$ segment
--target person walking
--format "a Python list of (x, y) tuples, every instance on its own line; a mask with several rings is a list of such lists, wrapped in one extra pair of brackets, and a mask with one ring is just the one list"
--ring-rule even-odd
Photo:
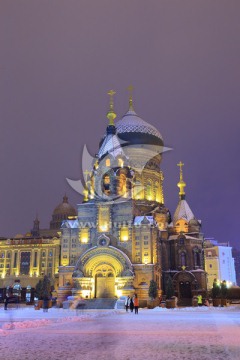
[(135, 314), (138, 314), (139, 302), (139, 300), (137, 294), (135, 294), (134, 299), (134, 304)]
[(7, 310), (8, 306), (8, 305), (10, 298), (11, 297), (13, 296), (12, 292), (12, 288), (10, 287), (9, 286), (6, 290), (6, 293), (4, 301), (4, 310)]
[(132, 296), (130, 299), (130, 311), (133, 312), (134, 307), (133, 298)]
[(7, 310), (9, 299), (9, 295), (7, 291), (4, 299), (4, 310)]
[(128, 309), (130, 305), (130, 296), (128, 296), (125, 301), (125, 307), (127, 313), (128, 311)]

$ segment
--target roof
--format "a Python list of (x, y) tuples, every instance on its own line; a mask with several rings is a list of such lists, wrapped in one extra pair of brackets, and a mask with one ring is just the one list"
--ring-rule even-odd
[(76, 210), (72, 205), (68, 203), (68, 197), (65, 195), (63, 198), (63, 202), (57, 206), (54, 210), (53, 215), (60, 215), (75, 216), (77, 215), (77, 211)]
[(64, 220), (62, 223), (61, 228), (69, 228), (74, 229), (74, 228), (78, 229), (79, 227), (79, 223), (77, 219), (75, 220)]
[(134, 219), (134, 225), (147, 225), (151, 224), (150, 225), (154, 224), (154, 221), (153, 216), (136, 216)]
[(118, 134), (125, 133), (142, 133), (152, 135), (163, 140), (162, 136), (158, 130), (153, 126), (138, 116), (133, 109), (129, 109), (129, 110), (120, 120), (116, 122), (116, 126), (117, 132)]
[(185, 199), (181, 199), (178, 204), (177, 208), (174, 214), (173, 221), (174, 225), (178, 220), (182, 219), (184, 219), (188, 222), (193, 219), (195, 219), (194, 215), (187, 202)]
[(119, 140), (117, 135), (113, 134), (107, 134), (104, 139), (102, 143), (98, 152), (98, 157), (101, 158), (105, 155), (109, 153), (110, 154), (115, 158), (119, 155), (120, 155), (124, 154)]

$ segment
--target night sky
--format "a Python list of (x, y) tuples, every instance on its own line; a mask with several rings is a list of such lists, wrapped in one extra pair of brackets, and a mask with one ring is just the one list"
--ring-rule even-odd
[(240, 1), (147, 0), (90, 0), (40, 0), (0, 0), (0, 171), (0, 236), (11, 236), (29, 231), (37, 212), (42, 228), (49, 227), (52, 211), (66, 192), (73, 206), (81, 202), (81, 196), (69, 187), (65, 178), (76, 179), (81, 177), (81, 157), (84, 143), (94, 155), (107, 124), (106, 114), (109, 102), (107, 91), (115, 89), (115, 109), (119, 119), (128, 109), (128, 87), (131, 83), (134, 87), (133, 97), (135, 112), (145, 120), (157, 127), (163, 136), (166, 145), (172, 147), (173, 151), (166, 153), (163, 160), (165, 205), (174, 213), (178, 200), (178, 189), (179, 169), (176, 165), (180, 160), (184, 162), (184, 179), (187, 183), (186, 198), (195, 216), (202, 220), (204, 236), (214, 237), (220, 242), (230, 241), (231, 245), (240, 247), (239, 217), (240, 195), (240, 141), (240, 100)]

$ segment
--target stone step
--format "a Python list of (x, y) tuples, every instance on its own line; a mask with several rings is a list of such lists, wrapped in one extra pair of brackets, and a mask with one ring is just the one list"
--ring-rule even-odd
[(117, 299), (115, 298), (98, 298), (96, 299), (90, 299), (84, 300), (84, 309), (114, 309)]
[(192, 306), (192, 298), (182, 298), (178, 300), (178, 306), (182, 306), (187, 307)]

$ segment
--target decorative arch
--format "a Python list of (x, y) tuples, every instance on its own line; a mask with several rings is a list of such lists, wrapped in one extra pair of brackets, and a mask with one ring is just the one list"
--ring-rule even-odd
[(191, 272), (187, 271), (184, 270), (177, 273), (173, 276), (173, 283), (174, 287), (176, 290), (179, 298), (187, 298), (191, 299), (192, 297), (192, 291), (196, 289), (198, 283), (196, 278)]
[(90, 249), (81, 255), (76, 264), (74, 271), (81, 271), (85, 277), (92, 277), (96, 270), (98, 266), (102, 264), (106, 264), (113, 267), (115, 276), (120, 276), (127, 271), (133, 275), (133, 269), (132, 264), (130, 260), (127, 255), (118, 249), (111, 246), (102, 247), (98, 246)]
[(184, 270), (185, 271), (181, 271), (177, 273), (173, 276), (173, 281), (177, 282), (182, 281), (190, 281), (191, 283), (193, 282), (197, 282), (196, 278), (191, 272)]

